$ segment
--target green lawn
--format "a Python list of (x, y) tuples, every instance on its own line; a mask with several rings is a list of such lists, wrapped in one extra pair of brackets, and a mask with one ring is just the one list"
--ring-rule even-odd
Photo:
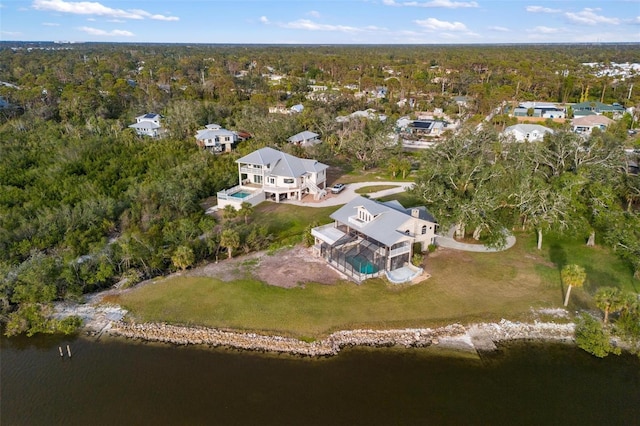
[(396, 188), (401, 185), (370, 185), (372, 186), (367, 186), (354, 190), (358, 194), (367, 194), (376, 192), (384, 190)]
[(257, 205), (252, 216), (252, 221), (258, 225), (267, 226), (271, 234), (276, 236), (276, 243), (295, 243), (299, 242), (307, 226), (311, 223), (325, 224), (331, 222), (330, 215), (338, 208), (334, 207), (327, 207), (319, 208), (298, 206), (290, 204), (278, 204), (270, 202), (265, 202)]
[[(328, 285), (308, 283), (303, 287), (288, 289), (273, 287), (254, 280), (221, 281), (214, 278), (190, 277), (171, 277), (118, 296), (114, 301), (126, 307), (139, 321), (156, 321), (257, 331), (302, 337), (317, 338), (336, 330), (360, 327), (384, 328), (413, 326), (420, 327), (436, 326), (456, 322), (497, 321), (504, 317), (513, 320), (532, 320), (531, 308), (561, 307), (563, 291), (559, 277), (560, 265), (566, 262), (582, 264), (587, 269), (588, 277), (585, 288), (573, 290), (570, 309), (594, 308), (591, 295), (599, 285), (611, 285), (630, 290), (636, 289), (638, 282), (633, 280), (631, 270), (605, 248), (590, 249), (577, 242), (547, 237), (541, 251), (536, 250), (533, 235), (518, 235), (517, 245), (503, 253), (472, 253), (449, 251), (438, 251), (427, 259), (427, 270), (432, 274), (431, 278), (416, 285), (393, 286), (381, 280), (370, 280), (359, 286), (350, 282)], [(290, 223), (297, 225), (297, 215), (310, 213), (297, 211), (290, 206), (279, 206), (278, 217), (283, 209)]]

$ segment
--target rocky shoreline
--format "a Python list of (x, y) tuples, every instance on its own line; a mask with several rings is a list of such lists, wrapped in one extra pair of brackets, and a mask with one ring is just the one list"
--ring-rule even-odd
[(433, 329), (429, 328), (413, 328), (390, 330), (346, 330), (335, 332), (321, 340), (309, 342), (287, 337), (229, 331), (203, 327), (189, 327), (158, 323), (131, 323), (120, 321), (112, 323), (107, 332), (111, 335), (153, 342), (161, 342), (179, 345), (204, 345), (214, 347), (220, 346), (237, 349), (264, 352), (285, 353), (303, 356), (320, 357), (337, 355), (343, 348), (356, 346), (385, 347), (397, 346), (409, 348), (437, 345), (458, 350), (474, 352), (495, 350), (497, 343), (516, 340), (535, 340), (573, 343), (574, 339), (574, 323), (562, 324), (537, 322), (531, 323), (512, 322), (504, 319), (497, 323), (483, 323), (466, 326), (455, 324)]

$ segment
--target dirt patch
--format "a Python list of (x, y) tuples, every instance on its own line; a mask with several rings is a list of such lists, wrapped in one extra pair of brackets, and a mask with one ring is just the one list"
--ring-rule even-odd
[(327, 265), (323, 259), (314, 256), (310, 249), (299, 245), (292, 248), (279, 250), (271, 255), (264, 252), (253, 253), (239, 258), (224, 260), (191, 270), (188, 275), (213, 277), (221, 280), (228, 281), (244, 278), (254, 278), (271, 285), (289, 288), (299, 286), (309, 282), (325, 284), (333, 284), (346, 278)]

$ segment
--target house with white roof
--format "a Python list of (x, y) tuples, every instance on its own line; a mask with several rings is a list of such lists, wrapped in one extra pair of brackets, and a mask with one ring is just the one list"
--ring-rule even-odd
[(312, 146), (318, 144), (322, 142), (319, 137), (319, 135), (313, 132), (309, 131), (304, 131), (292, 136), (287, 139), (290, 143), (301, 146), (305, 147)]
[(370, 120), (377, 119), (382, 122), (386, 121), (387, 117), (385, 114), (381, 114), (377, 113), (374, 109), (370, 108), (363, 111), (356, 111), (346, 116), (340, 116), (336, 117), (336, 122), (346, 122), (352, 119), (357, 118), (365, 118)]
[(166, 129), (162, 127), (161, 121), (162, 117), (160, 114), (152, 113), (149, 113), (136, 117), (136, 123), (128, 126), (128, 127), (134, 129), (139, 136), (147, 136), (155, 138), (158, 138), (162, 136), (166, 133)]
[(307, 194), (319, 199), (326, 195), (326, 189), (327, 165), (312, 159), (302, 159), (266, 146), (237, 160), (239, 180), (239, 185), (217, 193), (217, 208), (223, 208), (228, 205), (232, 205), (235, 209), (240, 209), (243, 202), (248, 202), (255, 206), (265, 200), (271, 200), (279, 202), (289, 199), (302, 200)]
[(536, 124), (516, 124), (506, 128), (502, 133), (507, 139), (512, 138), (517, 142), (523, 142), (527, 141), (532, 142), (542, 141), (546, 134), (553, 134), (553, 130), (544, 126)]
[(397, 200), (384, 203), (358, 196), (332, 214), (333, 223), (311, 229), (315, 239), (314, 252), (325, 259), (333, 267), (344, 273), (357, 282), (370, 278), (384, 275), (391, 281), (397, 283), (407, 282), (422, 274), (422, 269), (411, 265), (414, 243), (419, 243), (423, 251), (427, 250), (428, 245), (434, 243), (437, 224), (435, 220), (425, 207), (405, 208)]
[(216, 124), (207, 124), (205, 129), (198, 130), (195, 136), (198, 146), (216, 153), (225, 152), (230, 152), (233, 146), (238, 140), (238, 136), (235, 132), (227, 130)]

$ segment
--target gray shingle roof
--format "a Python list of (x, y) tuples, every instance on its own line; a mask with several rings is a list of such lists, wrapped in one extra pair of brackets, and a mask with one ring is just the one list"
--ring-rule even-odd
[(217, 136), (228, 136), (234, 139), (236, 134), (226, 129), (218, 128), (220, 129), (214, 129), (198, 130), (196, 135), (196, 139), (198, 140), (213, 139)]
[(238, 163), (243, 164), (270, 165), (271, 169), (271, 175), (275, 176), (290, 177), (298, 177), (310, 172), (314, 173), (328, 168), (328, 166), (315, 160), (303, 159), (282, 152), (269, 147), (265, 147), (255, 151), (236, 161)]
[(289, 143), (290, 142), (295, 142), (293, 143), (301, 142), (307, 140), (313, 139), (318, 137), (319, 135), (313, 132), (309, 131), (304, 131), (299, 133), (288, 138)]
[[(391, 246), (402, 241), (413, 239), (404, 233), (404, 227), (407, 222), (411, 220), (410, 209), (406, 209), (397, 201), (384, 204), (361, 196), (358, 196), (332, 214), (331, 218), (339, 222), (346, 224), (373, 239), (387, 246)], [(358, 208), (363, 208), (376, 218), (368, 222), (357, 225), (349, 221), (350, 217), (357, 216)], [(425, 218), (427, 213), (426, 208), (421, 208)]]

